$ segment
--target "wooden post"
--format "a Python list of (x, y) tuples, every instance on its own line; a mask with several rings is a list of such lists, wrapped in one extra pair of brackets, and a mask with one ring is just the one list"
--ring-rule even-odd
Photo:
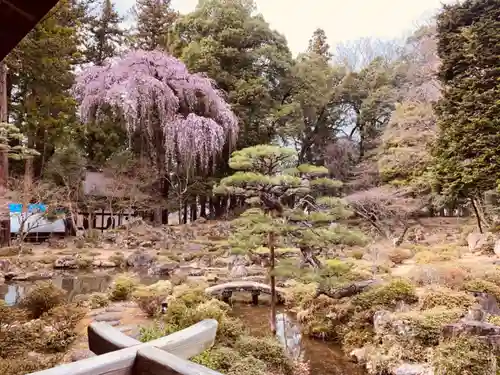
[[(0, 210), (0, 246), (10, 246), (10, 217), (6, 205), (8, 203), (1, 198), (5, 196), (7, 190), (9, 171), (8, 154), (7, 150), (0, 149), (0, 202), (1, 205)], [(0, 61), (0, 123), (8, 121), (8, 110), (7, 106), (8, 102), (7, 97), (7, 68), (4, 61)]]
[[(0, 123), (7, 122), (8, 118), (8, 110), (7, 106), (8, 102), (7, 97), (7, 68), (4, 62), (0, 60)], [(7, 188), (8, 177), (9, 173), (8, 172), (9, 168), (8, 165), (8, 155), (6, 150), (0, 150), (0, 188)]]
[(228, 290), (224, 290), (222, 293), (222, 298), (223, 302), (228, 303), (226, 304), (231, 304), (232, 291)]
[(254, 305), (258, 305), (259, 301), (259, 299), (260, 291), (256, 290), (254, 290), (251, 292), (252, 298), (252, 304)]
[(8, 118), (8, 111), (7, 104), (8, 106), (7, 85), (7, 69), (6, 65), (4, 61), (0, 61), (0, 122), (7, 122)]

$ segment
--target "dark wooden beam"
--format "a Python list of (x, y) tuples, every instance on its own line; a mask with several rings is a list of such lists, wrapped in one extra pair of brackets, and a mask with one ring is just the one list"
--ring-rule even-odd
[(7, 55), (36, 25), (58, 2), (58, 0), (0, 0), (0, 61), (2, 61)]
[(0, 0), (0, 5), (4, 4), (11, 8), (13, 10), (25, 18), (32, 22), (35, 22), (35, 18), (30, 14), (19, 8), (11, 2), (6, 0)]

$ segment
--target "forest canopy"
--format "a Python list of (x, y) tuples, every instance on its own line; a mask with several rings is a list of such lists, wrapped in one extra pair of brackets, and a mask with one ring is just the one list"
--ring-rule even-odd
[[(62, 0), (2, 62), (8, 103), (1, 106), (6, 129), (18, 129), (20, 136), (9, 137), (6, 130), (2, 133), (3, 150), (25, 150), (32, 161), (34, 178), (42, 178), (54, 155), (71, 148), (78, 149), (84, 166), (102, 171), (116, 155), (125, 153), (153, 171), (158, 196), (176, 206), (196, 202), (200, 193), (207, 200), (215, 183), (233, 172), (229, 160), (232, 151), (265, 144), (287, 147), (296, 151), (297, 163), (328, 167), (330, 177), (343, 182), (343, 195), (374, 197), (373, 191), (398, 191), (397, 196), (418, 200), (426, 212), (472, 206), (481, 211), (487, 210), (485, 196), (499, 189), (498, 152), (498, 32), (498, 1), (468, 1), (444, 7), (437, 16), (417, 28), (404, 41), (363, 38), (331, 46), (323, 29), (314, 30), (304, 51), (293, 57), (284, 35), (273, 29), (251, 0), (202, 0), (192, 12), (183, 15), (174, 10), (169, 0), (138, 0), (130, 13), (133, 19), (126, 23), (111, 0)], [(22, 160), (11, 160), (10, 172), (13, 176), (22, 172)], [(489, 222), (488, 214), (484, 212), (482, 221)]]

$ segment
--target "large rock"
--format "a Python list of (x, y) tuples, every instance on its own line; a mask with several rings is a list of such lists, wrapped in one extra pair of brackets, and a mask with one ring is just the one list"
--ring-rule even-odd
[(47, 280), (52, 279), (54, 275), (54, 273), (49, 271), (32, 271), (34, 272), (30, 272), (23, 274), (22, 274), (12, 277), (12, 281), (30, 281)]
[(200, 277), (205, 275), (205, 271), (203, 269), (197, 268), (193, 268), (189, 270), (188, 271), (188, 276)]
[(383, 335), (386, 330), (388, 326), (393, 320), (393, 314), (390, 312), (386, 310), (380, 310), (376, 312), (375, 312), (373, 317), (373, 321), (374, 331), (377, 335)]
[(151, 267), (157, 258), (153, 255), (147, 252), (139, 250), (138, 250), (128, 256), (127, 261), (127, 265), (131, 267), (137, 268), (144, 267)]
[(397, 368), (393, 370), (393, 375), (432, 375), (434, 374), (434, 370), (430, 367), (426, 365), (420, 364), (404, 364), (397, 367)]
[(179, 263), (175, 262), (167, 262), (169, 263), (155, 264), (148, 269), (148, 274), (152, 275), (163, 276), (167, 276), (171, 275), (174, 271), (175, 270), (179, 268)]
[(96, 268), (113, 268), (117, 267), (117, 264), (111, 261), (105, 260), (95, 260), (92, 262), (92, 266)]
[(230, 276), (232, 278), (242, 278), (248, 276), (248, 272), (247, 268), (243, 265), (238, 265), (231, 269)]
[(490, 315), (499, 316), (500, 314), (500, 307), (499, 307), (497, 299), (492, 295), (487, 293), (481, 292), (478, 292), (474, 293), (477, 300), (478, 304), (484, 312)]
[(231, 255), (228, 259), (228, 269), (230, 270), (237, 266), (241, 265), (245, 266), (249, 266), (251, 262), (250, 262), (249, 258), (243, 255)]
[(185, 247), (187, 251), (192, 252), (199, 252), (203, 250), (204, 248), (203, 244), (190, 242), (188, 243), (187, 243)]
[(78, 268), (78, 264), (77, 260), (75, 256), (68, 255), (57, 258), (54, 262), (53, 267), (57, 269), (74, 269)]
[(495, 239), (491, 233), (470, 233), (467, 238), (468, 247), (469, 251), (476, 253), (493, 253), (495, 244)]
[(10, 270), (11, 266), (11, 261), (8, 259), (0, 259), (0, 272), (8, 272)]
[(105, 322), (120, 321), (122, 318), (123, 317), (121, 312), (105, 312), (94, 317), (94, 321), (99, 322)]
[(495, 255), (499, 256), (500, 258), (500, 239), (497, 239), (494, 244), (494, 251)]
[(461, 336), (472, 336), (485, 343), (491, 346), (492, 349), (497, 356), (500, 355), (500, 326), (499, 326), (485, 322), (475, 321), (460, 321), (462, 322), (447, 325), (442, 328), (442, 336), (445, 338), (449, 338)]
[(467, 320), (456, 323), (445, 325), (442, 329), (442, 333), (443, 337), (448, 338), (455, 337), (463, 335), (472, 336), (493, 336), (500, 335), (500, 326), (495, 325), (490, 323), (470, 320)]
[(367, 360), (368, 354), (368, 350), (365, 348), (358, 348), (351, 351), (349, 356), (352, 361), (359, 364), (365, 364)]

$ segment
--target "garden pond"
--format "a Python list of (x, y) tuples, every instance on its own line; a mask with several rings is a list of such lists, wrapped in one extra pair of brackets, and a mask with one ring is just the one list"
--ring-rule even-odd
[[(365, 373), (349, 361), (339, 348), (334, 344), (324, 341), (311, 339), (301, 334), (300, 328), (293, 315), (280, 309), (277, 319), (277, 335), (287, 351), (294, 358), (300, 358), (310, 362), (311, 375), (361, 375)], [(52, 279), (53, 283), (66, 291), (70, 300), (74, 300), (77, 296), (106, 291), (112, 282), (114, 276), (109, 273), (76, 274), (67, 272), (56, 276)], [(258, 335), (269, 331), (269, 306), (255, 306), (244, 304), (234, 304), (233, 309), (233, 314), (242, 319), (253, 334)], [(33, 286), (34, 282), (16, 282), (0, 285), (0, 299), (4, 300), (7, 305), (15, 305)], [(158, 277), (141, 276), (141, 284), (151, 284), (159, 280)]]

